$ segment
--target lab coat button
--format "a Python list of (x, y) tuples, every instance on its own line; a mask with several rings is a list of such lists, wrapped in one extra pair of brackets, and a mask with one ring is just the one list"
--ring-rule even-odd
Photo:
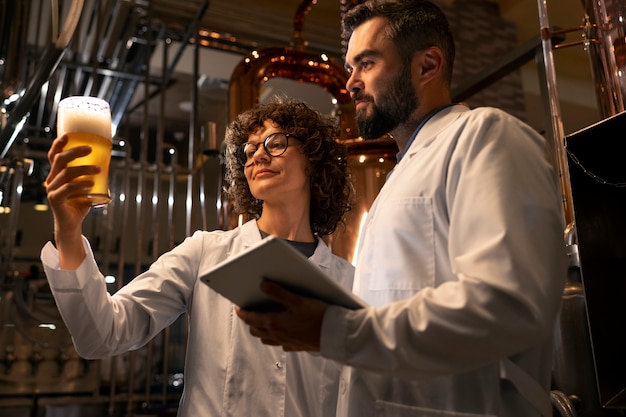
[(279, 361), (277, 361), (276, 360), (275, 365), (277, 369), (281, 369), (282, 367), (282, 363)]

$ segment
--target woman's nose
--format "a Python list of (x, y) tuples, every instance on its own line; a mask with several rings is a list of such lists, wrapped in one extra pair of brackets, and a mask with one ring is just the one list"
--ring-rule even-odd
[(258, 161), (265, 162), (269, 160), (270, 158), (269, 154), (266, 152), (264, 146), (261, 145), (260, 144), (254, 152), (252, 159), (254, 161)]

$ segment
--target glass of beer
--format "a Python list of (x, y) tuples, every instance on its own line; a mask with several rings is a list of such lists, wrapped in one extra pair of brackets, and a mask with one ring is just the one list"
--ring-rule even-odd
[(78, 166), (93, 165), (101, 167), (100, 173), (95, 175), (81, 176), (77, 180), (90, 179), (94, 181), (93, 187), (84, 193), (74, 195), (69, 198), (69, 203), (75, 205), (90, 205), (95, 208), (108, 204), (111, 200), (108, 183), (108, 176), (112, 147), (112, 131), (110, 107), (106, 101), (98, 98), (86, 96), (71, 96), (60, 101), (58, 110), (57, 127), (57, 136), (67, 134), (69, 139), (65, 149), (87, 145), (91, 146), (92, 150), (90, 154), (71, 161), (68, 166)]

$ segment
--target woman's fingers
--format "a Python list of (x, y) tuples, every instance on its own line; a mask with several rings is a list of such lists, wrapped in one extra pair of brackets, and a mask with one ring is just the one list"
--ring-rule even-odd
[(68, 163), (78, 158), (88, 155), (92, 150), (90, 146), (81, 146), (65, 150), (63, 149), (67, 144), (67, 135), (64, 135), (54, 140), (48, 153), (48, 157), (50, 164), (50, 170), (45, 182), (46, 187), (48, 191), (53, 190), (68, 182), (69, 182), (83, 175), (92, 175), (98, 173), (100, 169), (94, 166), (85, 166), (67, 167)]
[(93, 185), (93, 181), (79, 178), (85, 176), (90, 176), (100, 172), (100, 168), (96, 166), (78, 166), (76, 167), (66, 167), (60, 170), (51, 171), (46, 180), (46, 191), (49, 193), (58, 189), (65, 185), (71, 185), (79, 187), (87, 186), (87, 180), (90, 184), (89, 186)]

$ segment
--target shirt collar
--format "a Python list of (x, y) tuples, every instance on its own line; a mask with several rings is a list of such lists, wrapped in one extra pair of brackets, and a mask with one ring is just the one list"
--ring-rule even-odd
[(403, 151), (396, 154), (397, 163), (399, 163), (406, 153), (415, 139), (418, 133), (429, 120), (438, 113), (443, 110), (454, 105), (454, 103), (450, 103), (439, 107), (434, 110), (425, 117), (418, 126), (408, 141)]

